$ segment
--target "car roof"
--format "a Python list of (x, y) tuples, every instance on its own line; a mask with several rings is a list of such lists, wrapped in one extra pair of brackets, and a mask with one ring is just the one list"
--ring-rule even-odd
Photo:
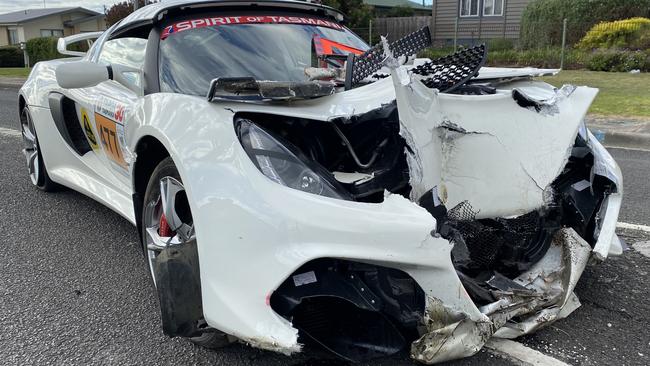
[(339, 11), (327, 6), (306, 1), (286, 0), (170, 0), (152, 4), (142, 7), (125, 18), (117, 25), (115, 32), (119, 32), (129, 28), (135, 27), (144, 24), (149, 24), (161, 19), (169, 10), (200, 8), (205, 7), (252, 6), (277, 7), (281, 9), (319, 10), (339, 21), (343, 21), (344, 15)]

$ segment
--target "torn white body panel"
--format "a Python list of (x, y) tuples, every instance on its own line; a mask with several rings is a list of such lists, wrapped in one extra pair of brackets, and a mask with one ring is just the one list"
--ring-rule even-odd
[[(548, 188), (565, 166), (582, 119), (597, 93), (597, 89), (581, 87), (571, 92), (555, 91), (547, 84), (529, 81), (510, 84), (509, 89), (499, 89), (495, 95), (475, 97), (440, 94), (426, 87), (413, 77), (406, 86), (398, 68), (393, 76), (403, 135), (412, 151), (408, 153), (412, 189), (411, 199), (416, 200), (436, 185), (447, 208), (468, 200), (478, 213), (477, 218), (518, 216), (543, 207), (550, 194)], [(513, 89), (530, 93), (558, 109), (558, 113), (541, 113), (518, 105), (511, 95)], [(466, 106), (471, 100), (472, 108)]]

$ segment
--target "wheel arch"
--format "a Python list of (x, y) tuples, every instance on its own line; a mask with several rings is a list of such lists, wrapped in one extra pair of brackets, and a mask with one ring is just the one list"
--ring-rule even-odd
[(26, 100), (22, 94), (19, 94), (18, 102), (19, 112), (19, 116), (21, 112), (22, 113), (23, 108), (27, 105)]
[(142, 245), (142, 210), (144, 197), (148, 182), (154, 170), (159, 163), (166, 158), (171, 155), (165, 146), (156, 138), (150, 135), (145, 135), (138, 140), (135, 149), (136, 158), (132, 170), (132, 181), (134, 213), (139, 237)]

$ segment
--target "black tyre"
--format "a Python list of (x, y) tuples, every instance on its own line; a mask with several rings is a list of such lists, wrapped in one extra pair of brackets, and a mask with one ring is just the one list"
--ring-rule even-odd
[[(171, 241), (180, 241), (184, 240), (179, 233), (172, 232), (163, 216), (161, 188), (161, 181), (172, 177), (176, 183), (175, 188), (183, 190), (181, 177), (172, 159), (168, 157), (159, 163), (152, 173), (148, 183), (144, 197), (142, 217), (142, 236), (147, 265), (149, 269), (154, 286), (156, 286), (156, 274), (153, 270), (157, 256), (161, 253), (160, 247)], [(227, 334), (208, 327), (205, 332), (199, 336), (187, 337), (190, 341), (200, 346), (213, 349), (223, 347), (231, 343)], [(183, 223), (193, 224), (188, 202), (176, 203), (175, 210)], [(183, 300), (191, 298), (200, 290), (199, 285), (189, 283), (188, 288), (196, 287), (188, 296), (182, 296)], [(165, 324), (163, 319), (163, 328)]]
[(43, 159), (34, 124), (28, 107), (24, 107), (20, 116), (21, 130), (23, 141), (23, 153), (26, 159), (30, 178), (34, 186), (43, 191), (48, 192), (59, 191), (63, 187), (51, 180), (48, 173)]

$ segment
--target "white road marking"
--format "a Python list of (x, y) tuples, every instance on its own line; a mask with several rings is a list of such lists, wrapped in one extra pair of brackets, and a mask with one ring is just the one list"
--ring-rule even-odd
[(646, 257), (650, 258), (650, 241), (641, 241), (643, 242), (638, 242), (633, 244), (632, 246), (637, 252)]
[(490, 352), (501, 356), (515, 363), (530, 366), (544, 365), (545, 366), (570, 366), (568, 364), (535, 350), (527, 347), (520, 343), (510, 340), (505, 339), (491, 338), (485, 346)]
[(21, 132), (17, 130), (0, 127), (0, 135), (16, 137), (20, 137), (21, 136)]
[(650, 233), (650, 226), (635, 224), (626, 223), (622, 222), (618, 222), (617, 224), (617, 228), (624, 229), (634, 230), (647, 232)]
[(610, 148), (624, 150), (639, 151), (646, 152), (650, 152), (650, 149), (640, 148), (636, 148), (617, 146), (609, 145), (605, 144), (604, 146), (609, 149)]

